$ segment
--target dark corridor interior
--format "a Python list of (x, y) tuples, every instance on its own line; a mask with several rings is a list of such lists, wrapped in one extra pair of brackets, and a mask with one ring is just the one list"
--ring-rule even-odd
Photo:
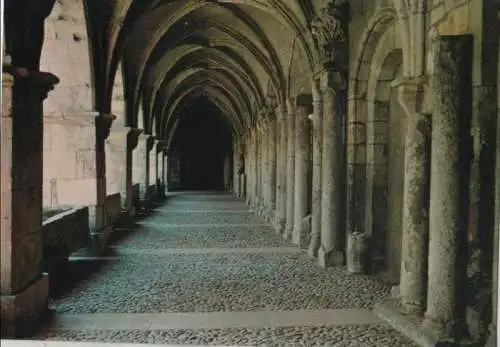
[(206, 98), (201, 97), (192, 101), (182, 109), (182, 115), (172, 144), (179, 155), (180, 165), (180, 190), (224, 190), (224, 161), (232, 158), (232, 137), (230, 129), (219, 108)]

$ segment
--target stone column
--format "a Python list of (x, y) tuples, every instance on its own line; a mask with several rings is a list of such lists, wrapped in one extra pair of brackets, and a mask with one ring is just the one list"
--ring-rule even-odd
[(135, 208), (133, 192), (133, 169), (134, 165), (133, 156), (134, 150), (138, 144), (139, 135), (142, 133), (142, 129), (130, 129), (127, 135), (126, 162), (126, 201), (125, 206), (126, 214), (131, 217), (135, 216), (136, 211)]
[(345, 203), (345, 191), (344, 178), (346, 169), (344, 159), (344, 122), (346, 115), (345, 108), (345, 82), (339, 72), (333, 71), (322, 71), (321, 76), (321, 83), (323, 94), (323, 121), (322, 128), (323, 132), (322, 155), (322, 201), (321, 224), (321, 245), (318, 251), (318, 260), (321, 267), (342, 265), (343, 261), (343, 253), (344, 245), (341, 240), (344, 233)]
[(140, 200), (142, 207), (148, 210), (151, 198), (149, 193), (150, 175), (150, 153), (154, 144), (154, 137), (149, 134), (140, 134), (138, 139), (138, 143), (136, 151), (137, 167), (139, 176), (140, 190)]
[(269, 207), (269, 159), (268, 146), (269, 148), (268, 137), (269, 127), (269, 123), (264, 113), (263, 116), (262, 125), (261, 140), (261, 144), (262, 168), (261, 172), (262, 180), (262, 192), (261, 192), (263, 204), (262, 203), (261, 214), (264, 220), (266, 220), (266, 213)]
[(421, 109), (424, 91), (423, 81), (415, 80), (405, 80), (397, 87), (399, 102), (407, 114), (407, 128), (405, 142), (405, 168), (403, 208), (402, 243), (401, 272), (400, 277), (399, 294), (402, 305), (409, 312), (421, 313), (423, 311), (426, 291), (428, 224), (428, 211), (430, 144), (430, 119), (425, 115), (420, 113)]
[(246, 151), (245, 152), (246, 174), (246, 202), (249, 207), (251, 206), (252, 194), (252, 174), (253, 170), (252, 167), (253, 163), (252, 154), (253, 150), (252, 149), (252, 145), (251, 130), (248, 130), (245, 140), (246, 145), (245, 147)]
[(1, 301), (1, 338), (19, 337), (28, 334), (43, 313), (47, 308), (49, 289), (48, 276), (42, 273), (41, 266), (43, 241), (41, 232), (42, 214), (43, 164), (43, 102), (48, 93), (59, 80), (53, 74), (4, 67), (2, 78), (2, 106), (0, 136), (1, 166), (1, 225), (1, 274), (0, 279)]
[(106, 141), (106, 168), (107, 190), (108, 193), (121, 193), (122, 207), (126, 207), (126, 201), (127, 183), (126, 179), (127, 151), (127, 140), (128, 134), (131, 130), (131, 127), (120, 126), (115, 123), (112, 127), (109, 135)]
[(313, 87), (313, 113), (311, 118), (313, 137), (313, 149), (312, 195), (311, 235), (311, 238), (308, 250), (309, 257), (317, 257), (318, 250), (321, 242), (321, 211), (322, 207), (321, 203), (322, 197), (322, 191), (321, 189), (322, 181), (321, 177), (322, 173), (322, 123), (323, 105), (322, 96), (314, 82)]
[(295, 181), (294, 194), (294, 228), (292, 238), (292, 243), (305, 248), (309, 231), (303, 229), (303, 219), (307, 216), (308, 208), (308, 182), (309, 152), (308, 109), (311, 104), (311, 98), (307, 95), (300, 95), (297, 99), (297, 106), (295, 124), (295, 173), (294, 177)]
[(170, 191), (169, 184), (170, 186), (170, 182), (169, 180), (171, 167), (170, 162), (170, 147), (166, 146), (165, 149), (164, 154), (165, 158), (163, 162), (165, 163), (165, 168), (163, 171), (163, 175), (165, 194), (166, 194)]
[(429, 242), (427, 303), (424, 326), (430, 328), (443, 338), (453, 337), (459, 322), (456, 312), (461, 311), (457, 305), (465, 305), (464, 301), (456, 297), (456, 287), (464, 284), (459, 283), (461, 276), (459, 271), (463, 271), (458, 254), (463, 239), (460, 224), (462, 189), (468, 189), (461, 185), (462, 166), (460, 136), (460, 123), (468, 114), (462, 114), (461, 110), (467, 111), (461, 103), (467, 99), (467, 95), (463, 92), (466, 83), (471, 83), (463, 78), (463, 70), (468, 68), (465, 56), (472, 51), (470, 36), (448, 36), (435, 39), (436, 51), (433, 84), (434, 105), (432, 125), (431, 170), (429, 220)]
[(284, 103), (280, 105), (278, 112), (278, 126), (279, 128), (277, 141), (278, 149), (277, 148), (278, 155), (278, 159), (277, 161), (278, 167), (276, 203), (277, 203), (276, 221), (275, 229), (278, 234), (283, 234), (285, 230), (287, 199), (287, 143), (288, 145), (287, 136), (287, 122), (286, 124), (287, 112), (286, 106)]
[(286, 167), (286, 183), (287, 187), (286, 198), (286, 219), (285, 232), (283, 236), (286, 239), (291, 239), (293, 233), (295, 208), (294, 204), (295, 166), (295, 114), (294, 105), (292, 105), (291, 100), (287, 100), (287, 116), (286, 120), (287, 128)]
[(155, 147), (156, 150), (154, 154), (156, 158), (156, 170), (155, 181), (156, 199), (162, 200), (164, 196), (163, 187), (162, 180), (163, 182), (163, 173), (164, 165), (163, 161), (164, 157), (163, 155), (164, 145), (164, 140), (157, 140)]
[(259, 189), (259, 144), (258, 140), (259, 136), (259, 130), (257, 126), (254, 130), (252, 138), (253, 146), (252, 154), (253, 156), (253, 205), (254, 211), (258, 212), (259, 200), (260, 202)]
[(269, 122), (268, 135), (268, 145), (267, 149), (268, 153), (268, 180), (269, 178), (268, 187), (268, 196), (269, 200), (267, 214), (266, 212), (268, 222), (273, 223), (275, 216), (276, 205), (277, 177), (277, 157), (276, 134), (276, 119), (274, 118)]

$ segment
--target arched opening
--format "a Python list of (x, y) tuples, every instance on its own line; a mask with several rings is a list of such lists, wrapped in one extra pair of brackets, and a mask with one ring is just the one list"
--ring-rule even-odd
[[(399, 279), (401, 252), (401, 235), (404, 177), (404, 141), (406, 129), (406, 117), (398, 102), (396, 89), (391, 88), (391, 83), (401, 75), (402, 53), (400, 49), (394, 49), (382, 59), (376, 61), (371, 65), (374, 69), (369, 84), (367, 129), (367, 199), (366, 226), (372, 237), (375, 250), (384, 258), (389, 276), (395, 279)], [(382, 58), (386, 52), (381, 52)]]
[(206, 97), (202, 96), (187, 104), (183, 110), (184, 116), (180, 121), (172, 143), (174, 150), (178, 153), (180, 168), (180, 190), (225, 190), (231, 173), (227, 170), (232, 167), (232, 134), (226, 123), (224, 123), (221, 110)]

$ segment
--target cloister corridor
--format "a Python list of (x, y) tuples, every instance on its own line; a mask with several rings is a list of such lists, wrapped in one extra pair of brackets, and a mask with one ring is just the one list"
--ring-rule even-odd
[(59, 342), (172, 344), (189, 345), (285, 346), (498, 347), (498, 302), (500, 239), (500, 0), (1, 0), (2, 72), (0, 135), (0, 230), (1, 347), (14, 347), (21, 343), (57, 347)]
[(303, 252), (278, 236), (270, 227), (262, 223), (241, 201), (226, 193), (201, 192), (170, 194), (166, 202), (156, 204), (150, 215), (137, 222), (133, 228), (115, 229), (116, 239), (107, 253), (98, 258), (74, 257), (68, 264), (68, 269), (57, 279), (50, 307), (56, 314), (54, 322), (39, 333), (36, 338), (57, 340), (175, 344), (263, 346), (415, 346), (410, 341), (389, 327), (369, 310), (376, 303), (388, 297), (391, 285), (378, 276), (352, 275), (341, 269), (323, 270)]

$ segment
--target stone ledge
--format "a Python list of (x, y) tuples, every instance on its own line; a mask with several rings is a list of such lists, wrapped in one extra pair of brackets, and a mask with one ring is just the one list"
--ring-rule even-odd
[(441, 339), (428, 329), (422, 326), (423, 318), (418, 316), (405, 313), (403, 309), (396, 299), (390, 299), (382, 303), (374, 304), (373, 312), (380, 318), (389, 324), (393, 328), (401, 333), (413, 341), (419, 346), (424, 347), (468, 347), (479, 346), (476, 344), (464, 341), (465, 342), (455, 342)]
[(13, 337), (23, 337), (31, 335), (38, 326), (40, 321), (48, 311), (49, 283), (48, 275), (41, 275), (41, 277), (20, 293), (13, 295), (1, 295), (1, 312), (2, 316), (1, 323), (1, 339)]

